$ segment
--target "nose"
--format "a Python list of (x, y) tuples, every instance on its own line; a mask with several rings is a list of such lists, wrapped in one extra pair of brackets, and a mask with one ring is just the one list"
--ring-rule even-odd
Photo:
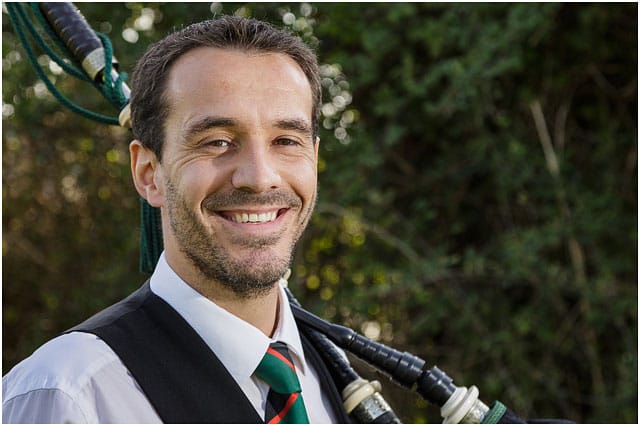
[(257, 193), (263, 192), (277, 188), (281, 185), (281, 177), (277, 165), (277, 161), (269, 151), (269, 147), (262, 143), (250, 143), (243, 147), (237, 157), (237, 164), (232, 176), (232, 184), (234, 188), (248, 192)]

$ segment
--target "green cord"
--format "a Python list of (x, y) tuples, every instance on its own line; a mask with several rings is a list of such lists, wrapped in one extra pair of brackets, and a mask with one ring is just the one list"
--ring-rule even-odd
[(126, 105), (128, 101), (123, 93), (122, 85), (127, 75), (127, 73), (121, 73), (114, 83), (111, 73), (113, 65), (112, 61), (113, 57), (113, 51), (111, 43), (108, 37), (104, 34), (96, 32), (96, 33), (101, 40), (105, 51), (105, 60), (104, 79), (103, 83), (98, 85), (98, 87), (105, 97), (120, 111)]

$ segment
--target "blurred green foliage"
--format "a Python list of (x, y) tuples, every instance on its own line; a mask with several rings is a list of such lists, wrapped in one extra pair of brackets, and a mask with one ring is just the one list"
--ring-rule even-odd
[[(238, 13), (289, 27), (318, 50), (324, 79), (325, 99), (320, 166), (320, 198), (314, 220), (297, 249), (291, 286), (308, 309), (438, 365), (460, 384), (477, 384), (485, 401), (499, 399), (523, 417), (566, 417), (579, 422), (637, 423), (637, 4), (537, 4), (337, 3), (297, 4), (83, 3), (78, 6), (95, 29), (110, 36), (122, 70), (130, 70), (147, 45), (174, 28), (216, 15)], [(137, 288), (146, 277), (138, 271), (138, 201), (129, 176), (127, 144), (131, 136), (125, 130), (98, 125), (64, 110), (37, 80), (4, 14), (3, 27), (3, 373), (48, 339)], [(406, 422), (438, 421), (437, 411), (413, 394), (387, 383), (384, 392)], [(87, 108), (110, 112), (95, 90), (58, 73), (45, 56), (40, 59), (62, 91)]]

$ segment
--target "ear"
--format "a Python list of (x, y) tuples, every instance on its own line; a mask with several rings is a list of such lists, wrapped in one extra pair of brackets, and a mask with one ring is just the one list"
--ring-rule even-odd
[(154, 207), (161, 207), (164, 203), (164, 195), (161, 166), (154, 152), (142, 145), (141, 141), (135, 140), (130, 143), (129, 147), (131, 162), (131, 169), (134, 185), (140, 196), (147, 200), (150, 205)]
[(315, 144), (315, 151), (316, 159), (318, 158), (319, 148), (320, 141), (320, 137), (316, 137)]

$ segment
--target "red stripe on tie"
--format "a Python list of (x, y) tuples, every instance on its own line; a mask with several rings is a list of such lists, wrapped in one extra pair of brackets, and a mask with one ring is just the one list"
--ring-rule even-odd
[(281, 354), (272, 348), (268, 348), (267, 353), (268, 353), (277, 358), (283, 362), (287, 365), (295, 372), (295, 368), (293, 364), (285, 357)]
[(286, 416), (290, 409), (296, 401), (300, 392), (296, 392), (291, 394), (282, 410), (277, 414), (270, 420), (269, 419), (268, 424), (278, 424)]

